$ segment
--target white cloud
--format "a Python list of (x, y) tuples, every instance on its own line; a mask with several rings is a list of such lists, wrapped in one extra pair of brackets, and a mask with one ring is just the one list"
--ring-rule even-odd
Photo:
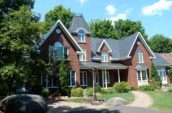
[(115, 16), (109, 18), (109, 20), (113, 21), (112, 22), (116, 21), (120, 19), (125, 20), (127, 18), (127, 14), (125, 13), (120, 13)]
[(81, 4), (82, 5), (86, 4), (84, 3), (88, 1), (86, 0), (78, 0)]
[(109, 15), (113, 15), (116, 11), (116, 8), (112, 5), (107, 5), (106, 8), (106, 10)]
[(163, 11), (168, 10), (171, 8), (172, 8), (172, 1), (170, 0), (159, 0), (158, 2), (154, 3), (153, 4), (142, 8), (142, 11), (143, 15), (149, 15), (147, 16), (156, 15), (162, 15), (163, 13)]

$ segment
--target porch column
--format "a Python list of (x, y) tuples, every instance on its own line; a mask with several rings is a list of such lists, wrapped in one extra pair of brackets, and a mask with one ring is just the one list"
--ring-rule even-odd
[(118, 68), (118, 81), (120, 84), (120, 70)]
[(104, 77), (103, 68), (102, 71), (102, 85), (104, 88)]
[(107, 90), (107, 77), (106, 68), (105, 70), (105, 84)]
[(95, 87), (95, 77), (94, 68), (92, 73), (93, 77), (93, 96), (95, 93), (94, 91)]

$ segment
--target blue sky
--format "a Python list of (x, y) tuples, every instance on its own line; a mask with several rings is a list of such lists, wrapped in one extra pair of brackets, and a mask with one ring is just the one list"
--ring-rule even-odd
[(151, 36), (158, 33), (158, 34), (162, 34), (171, 38), (172, 38), (172, 0), (35, 0), (34, 12), (42, 14), (41, 15), (41, 21), (45, 20), (44, 19), (44, 15), (56, 6), (61, 4), (66, 8), (70, 8), (72, 12), (77, 13), (82, 13), (87, 22), (89, 22), (93, 19), (109, 19), (113, 21), (115, 21), (119, 19), (129, 19), (135, 21), (141, 21), (143, 26), (145, 29), (146, 33), (150, 36)]

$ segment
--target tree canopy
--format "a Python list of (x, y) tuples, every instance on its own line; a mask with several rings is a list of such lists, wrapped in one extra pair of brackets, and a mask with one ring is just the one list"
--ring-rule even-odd
[(165, 36), (160, 34), (155, 34), (157, 35), (152, 36), (149, 41), (149, 45), (151, 49), (155, 52), (162, 53), (167, 53), (172, 52), (172, 39), (169, 38)]
[(74, 15), (74, 13), (69, 9), (64, 8), (62, 5), (59, 5), (57, 6), (53, 9), (46, 13), (45, 18), (45, 22), (43, 26), (45, 26), (44, 30), (45, 29), (48, 31), (53, 24), (59, 19), (62, 21), (66, 28), (68, 28), (70, 25), (70, 23)]
[(142, 26), (141, 22), (140, 21), (136, 21), (135, 23), (135, 21), (127, 20), (121, 20), (115, 21), (114, 25), (113, 26), (112, 21), (108, 20), (100, 20), (99, 19), (91, 21), (90, 26), (90, 28), (92, 32), (92, 34), (94, 37), (107, 38), (120, 39), (125, 38), (125, 37), (130, 35), (138, 31), (141, 32), (141, 33), (147, 42), (147, 36), (143, 27)]
[[(36, 65), (35, 64), (35, 60), (37, 60), (32, 58), (36, 56), (35, 48), (35, 44), (34, 40), (38, 39), (40, 35), (39, 28), (39, 24), (33, 19), (32, 18), (35, 14), (28, 7), (22, 6), (19, 10), (15, 11), (16, 10), (12, 10), (7, 16), (5, 14), (3, 22), (3, 26), (0, 31), (0, 56), (1, 54), (0, 61), (0, 77), (2, 83), (6, 84), (7, 87), (8, 85), (10, 90), (11, 89), (13, 85), (14, 87), (15, 82), (19, 83), (20, 87), (25, 81), (25, 84), (33, 77), (33, 69)], [(4, 82), (7, 81), (9, 82)]]

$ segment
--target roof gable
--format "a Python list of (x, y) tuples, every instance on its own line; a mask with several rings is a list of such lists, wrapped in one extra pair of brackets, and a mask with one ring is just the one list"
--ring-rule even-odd
[(97, 52), (100, 52), (102, 47), (105, 45), (106, 45), (109, 50), (108, 52), (112, 52), (112, 50), (106, 41), (107, 40), (103, 40), (97, 50)]
[(40, 48), (48, 38), (53, 32), (57, 27), (58, 25), (60, 27), (62, 31), (66, 34), (67, 37), (72, 43), (77, 50), (78, 51), (82, 51), (81, 47), (77, 44), (79, 43), (77, 43), (69, 32), (60, 20), (58, 20), (52, 27), (42, 38), (41, 42), (39, 44)]
[(128, 56), (127, 54), (128, 58), (130, 56), (136, 42), (138, 38), (139, 38), (142, 43), (143, 44), (145, 48), (151, 56), (151, 58), (155, 58), (155, 55), (154, 54), (144, 39), (140, 32), (137, 32), (137, 34), (134, 40), (134, 42), (133, 42), (131, 47), (129, 51), (128, 52)]

